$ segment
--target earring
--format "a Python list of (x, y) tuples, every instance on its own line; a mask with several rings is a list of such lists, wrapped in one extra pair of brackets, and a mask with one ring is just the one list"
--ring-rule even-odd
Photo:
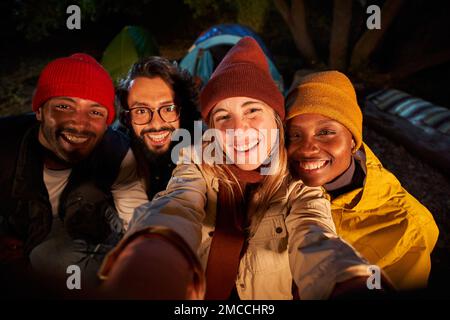
[(356, 143), (354, 139), (352, 139), (352, 147), (351, 145), (352, 154), (355, 154), (357, 150), (355, 149), (356, 145)]

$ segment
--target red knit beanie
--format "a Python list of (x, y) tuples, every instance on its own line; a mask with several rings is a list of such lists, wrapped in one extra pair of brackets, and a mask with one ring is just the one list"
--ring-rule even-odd
[(114, 99), (114, 86), (111, 78), (108, 73), (94, 58), (89, 55), (81, 53), (77, 53), (70, 56), (57, 59), (49, 63), (42, 71), (33, 97), (32, 106), (32, 110), (37, 111), (49, 98), (64, 96), (92, 100), (107, 108), (108, 112), (107, 123), (111, 124), (115, 118)]
[(264, 102), (274, 109), (283, 121), (285, 115), (284, 102), (284, 98), (282, 94), (271, 77), (268, 64), (263, 51), (255, 40), (250, 37), (244, 37), (235, 45), (230, 50), (219, 64), (204, 88), (200, 95), (201, 112), (203, 119), (207, 122), (209, 113), (217, 103), (227, 98), (241, 96), (248, 97), (260, 100)]

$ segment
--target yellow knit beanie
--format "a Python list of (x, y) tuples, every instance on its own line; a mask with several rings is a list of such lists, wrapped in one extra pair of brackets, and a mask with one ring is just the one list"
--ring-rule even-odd
[(343, 74), (337, 71), (327, 71), (310, 74), (301, 79), (299, 83), (289, 94), (287, 100), (287, 114), (286, 121), (302, 114), (319, 114), (337, 121), (346, 127), (352, 134), (356, 144), (353, 150), (355, 152), (359, 149), (362, 143), (362, 112), (358, 105), (354, 88), (349, 79)]

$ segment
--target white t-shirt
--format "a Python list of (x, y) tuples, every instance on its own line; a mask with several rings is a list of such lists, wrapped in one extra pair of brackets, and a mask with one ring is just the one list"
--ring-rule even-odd
[(72, 169), (59, 170), (55, 170), (49, 169), (44, 166), (43, 175), (44, 182), (46, 186), (49, 195), (49, 199), (51, 204), (53, 217), (57, 217), (58, 213), (59, 200), (62, 193), (68, 182), (69, 177)]
[[(131, 149), (129, 149), (121, 164), (119, 174), (111, 188), (112, 193), (115, 205), (120, 217), (123, 221), (126, 230), (135, 208), (149, 201), (146, 194), (145, 189), (137, 174), (136, 160)], [(58, 214), (58, 209), (60, 196), (67, 184), (72, 169), (58, 170), (53, 170), (49, 169), (44, 166), (43, 175), (46, 187), (49, 194), (49, 198), (52, 208), (52, 213), (55, 218)]]

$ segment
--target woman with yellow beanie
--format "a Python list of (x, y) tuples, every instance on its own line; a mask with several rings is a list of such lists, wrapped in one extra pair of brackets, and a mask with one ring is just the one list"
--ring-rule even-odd
[(384, 168), (372, 151), (362, 140), (362, 113), (358, 105), (355, 91), (349, 79), (342, 73), (335, 71), (327, 71), (306, 75), (291, 92), (287, 100), (287, 139), (289, 163), (292, 175), (301, 180), (308, 186), (322, 186), (331, 196), (332, 215), (339, 236), (354, 246), (369, 262), (377, 265), (383, 269), (397, 289), (404, 290), (426, 287), (431, 267), (430, 254), (436, 243), (438, 235), (438, 229), (430, 212), (403, 188), (394, 175)]

